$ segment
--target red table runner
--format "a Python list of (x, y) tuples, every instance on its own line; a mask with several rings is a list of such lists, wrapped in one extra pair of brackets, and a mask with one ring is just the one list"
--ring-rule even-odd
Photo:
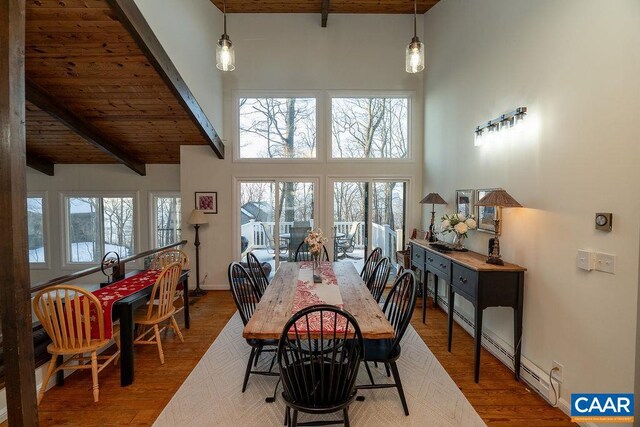
[[(147, 270), (145, 271), (112, 284), (92, 292), (99, 300), (103, 310), (105, 338), (110, 339), (113, 335), (112, 307), (114, 303), (138, 291), (154, 284), (162, 270)], [(91, 330), (92, 338), (99, 338), (99, 331), (97, 315), (95, 305), (91, 305)]]
[[(338, 282), (331, 262), (321, 262), (319, 268), (314, 272), (322, 277), (322, 283), (318, 284), (314, 283), (310, 273), (313, 268), (312, 262), (300, 262), (299, 267), (300, 271), (293, 300), (292, 315), (307, 307), (319, 304), (330, 304), (342, 309), (344, 305), (340, 296), (338, 286)], [(296, 326), (299, 332), (334, 332), (334, 322), (336, 333), (344, 333), (346, 325), (346, 319), (343, 317), (338, 317), (337, 322), (333, 313), (328, 312), (324, 312), (321, 320), (319, 313), (308, 316), (308, 327), (306, 318), (302, 318), (296, 322)], [(336, 290), (326, 288), (324, 292), (319, 291), (322, 286), (335, 286)], [(323, 300), (322, 294), (331, 296), (331, 301)], [(325, 292), (329, 290), (332, 292)]]

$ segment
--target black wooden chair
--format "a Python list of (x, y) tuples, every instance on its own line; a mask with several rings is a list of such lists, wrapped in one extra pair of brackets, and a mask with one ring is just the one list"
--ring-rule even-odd
[(383, 293), (389, 277), (390, 272), (391, 262), (388, 257), (383, 257), (376, 265), (366, 285), (376, 302), (379, 303)]
[[(312, 261), (312, 256), (309, 251), (308, 244), (302, 241), (297, 248), (294, 260), (297, 262), (304, 261)], [(329, 261), (329, 256), (327, 251), (326, 246), (323, 246), (323, 253), (320, 257), (320, 261)]]
[[(410, 322), (416, 303), (416, 283), (414, 274), (410, 271), (406, 271), (397, 278), (393, 287), (384, 304), (383, 311), (395, 330), (395, 338), (382, 340), (368, 339), (364, 341), (365, 347), (364, 362), (371, 384), (359, 385), (357, 389), (392, 388), (397, 388), (404, 412), (408, 416), (409, 412), (396, 362), (401, 353), (400, 342)], [(367, 362), (383, 363), (389, 376), (389, 369), (393, 376), (394, 383), (375, 384)]]
[(262, 267), (261, 263), (255, 255), (250, 251), (247, 255), (247, 264), (249, 268), (249, 272), (253, 280), (256, 285), (261, 298), (269, 284), (269, 281)]
[[(348, 409), (356, 396), (356, 379), (363, 354), (363, 338), (356, 320), (351, 314), (331, 305), (314, 305), (296, 313), (285, 325), (278, 343), (277, 356), (284, 391), (283, 395), (286, 405), (285, 422), (287, 426), (344, 424), (349, 427)], [(344, 419), (339, 421), (318, 421), (298, 423), (298, 412), (312, 414), (328, 414), (342, 410)], [(316, 325), (321, 332), (309, 334), (310, 324)], [(327, 324), (333, 327), (326, 328)]]
[[(256, 306), (260, 299), (260, 295), (254, 282), (247, 270), (240, 263), (234, 262), (229, 265), (228, 272), (228, 279), (236, 306), (239, 312), (244, 325), (246, 325), (254, 313)], [(262, 371), (252, 370), (252, 365), (262, 352), (273, 352), (276, 350), (277, 340), (269, 340), (247, 339), (247, 343), (251, 346), (251, 351), (244, 377), (242, 392), (245, 392), (250, 374), (273, 376), (278, 376), (279, 374), (272, 371), (274, 361), (273, 359), (268, 371)], [(263, 349), (267, 345), (275, 348)]]
[(367, 258), (364, 265), (360, 275), (365, 283), (367, 283), (377, 263), (382, 256), (382, 250), (380, 247), (376, 247)]

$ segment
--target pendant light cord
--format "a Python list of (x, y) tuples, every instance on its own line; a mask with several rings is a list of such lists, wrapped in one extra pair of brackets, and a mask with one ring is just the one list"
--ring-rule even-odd
[(227, 0), (223, 1), (223, 32), (225, 36), (227, 34), (226, 27), (226, 1)]
[(414, 39), (417, 35), (417, 0), (414, 0)]

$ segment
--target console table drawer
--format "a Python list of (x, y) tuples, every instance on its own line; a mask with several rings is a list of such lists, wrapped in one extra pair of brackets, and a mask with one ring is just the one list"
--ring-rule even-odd
[(428, 270), (440, 276), (444, 276), (449, 277), (451, 265), (451, 261), (445, 258), (430, 251), (425, 252), (426, 266)]
[(471, 297), (475, 299), (477, 295), (478, 275), (476, 271), (470, 269), (454, 263), (453, 266), (451, 281), (452, 286)]
[(420, 247), (416, 245), (412, 245), (411, 249), (412, 257), (411, 261), (412, 265), (413, 266), (422, 270), (424, 269), (425, 259), (425, 249)]

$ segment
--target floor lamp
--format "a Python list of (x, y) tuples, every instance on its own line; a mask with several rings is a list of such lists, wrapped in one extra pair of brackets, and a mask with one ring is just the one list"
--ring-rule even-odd
[(195, 229), (195, 237), (194, 244), (196, 252), (196, 287), (190, 294), (193, 296), (200, 296), (205, 295), (207, 291), (200, 288), (199, 263), (199, 248), (200, 244), (199, 235), (199, 230), (200, 226), (208, 223), (208, 220), (203, 210), (194, 209), (191, 213), (187, 224), (193, 225)]

